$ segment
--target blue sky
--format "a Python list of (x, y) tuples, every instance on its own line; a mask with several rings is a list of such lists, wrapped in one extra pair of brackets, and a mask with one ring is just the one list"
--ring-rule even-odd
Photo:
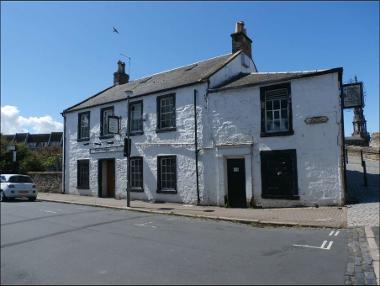
[[(322, 69), (343, 66), (345, 83), (356, 75), (364, 83), (366, 95), (365, 115), (369, 132), (379, 131), (379, 2), (157, 2), (7, 2), (1, 1), (1, 85), (2, 131), (7, 128), (11, 131), (45, 132), (62, 127), (62, 110), (111, 85), (117, 60), (126, 60), (120, 53), (132, 57), (130, 74), (133, 79), (230, 52), (231, 46), (231, 34), (238, 19), (245, 21), (248, 33), (253, 41), (253, 57), (259, 71), (284, 71)], [(345, 112), (346, 136), (352, 133), (352, 109)], [(112, 32), (113, 25), (120, 31), (119, 35)], [(5, 120), (10, 120), (5, 128)]]

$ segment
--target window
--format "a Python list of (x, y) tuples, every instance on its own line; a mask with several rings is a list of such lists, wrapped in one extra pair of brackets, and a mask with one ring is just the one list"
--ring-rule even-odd
[(157, 98), (157, 131), (168, 131), (175, 130), (176, 124), (175, 103), (175, 94), (169, 94), (171, 95), (166, 95), (158, 97)]
[(262, 198), (273, 199), (299, 199), (298, 193), (297, 174), (297, 165), (296, 150), (292, 149), (292, 150), (260, 151), (261, 159), (262, 192)]
[(290, 88), (290, 84), (283, 84), (279, 85), (261, 88), (261, 136), (269, 136), (290, 135), (294, 133), (292, 129), (292, 114), (291, 107)]
[(89, 139), (90, 121), (90, 112), (84, 112), (78, 114), (78, 140), (87, 140)]
[(131, 191), (143, 191), (143, 158), (141, 157), (131, 157), (130, 160), (130, 167)]
[(77, 163), (77, 188), (80, 189), (89, 189), (89, 160), (78, 160)]
[(109, 134), (108, 131), (108, 117), (114, 115), (114, 108), (112, 107), (109, 107), (101, 109), (101, 137), (113, 137), (113, 134)]
[(8, 182), (13, 183), (33, 183), (32, 179), (30, 177), (26, 176), (13, 176), (9, 177), (9, 178)]
[(177, 193), (177, 189), (176, 184), (177, 186), (176, 175), (176, 156), (159, 156), (157, 160), (158, 160), (158, 188), (157, 192), (166, 193)]
[(129, 108), (129, 130), (131, 135), (140, 134), (144, 133), (143, 132), (143, 101), (136, 101), (138, 102), (134, 102), (130, 103)]

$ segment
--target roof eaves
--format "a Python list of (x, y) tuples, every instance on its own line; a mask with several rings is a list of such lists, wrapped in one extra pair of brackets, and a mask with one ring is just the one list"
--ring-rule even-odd
[(94, 95), (89, 97), (74, 105), (70, 107), (65, 109), (61, 114), (62, 114), (62, 116), (66, 113), (72, 111), (69, 109), (72, 109), (81, 104), (92, 98), (93, 98), (110, 89), (114, 87), (115, 87), (115, 85), (111, 85), (113, 86), (108, 87), (105, 89), (99, 92)]
[(337, 67), (339, 68), (334, 68), (317, 72), (311, 73), (307, 73), (303, 75), (295, 75), (292, 77), (290, 77), (283, 79), (267, 80), (250, 84), (244, 84), (236, 86), (230, 87), (224, 87), (209, 89), (209, 93), (213, 93), (226, 90), (236, 89), (249, 87), (267, 84), (277, 83), (301, 78), (317, 76), (326, 74), (331, 73), (337, 72), (342, 75), (343, 69), (342, 67)]

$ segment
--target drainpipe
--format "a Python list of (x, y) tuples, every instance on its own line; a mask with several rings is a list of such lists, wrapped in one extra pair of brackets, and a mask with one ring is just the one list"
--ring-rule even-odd
[(194, 115), (195, 133), (195, 153), (196, 171), (196, 180), (197, 198), (197, 205), (200, 205), (200, 199), (199, 184), (198, 165), (198, 152), (199, 152), (198, 148), (197, 129), (197, 109), (196, 111), (197, 104), (197, 100), (196, 102), (197, 96), (197, 91), (198, 90), (194, 89)]
[(340, 90), (341, 110), (341, 132), (342, 136), (341, 140), (342, 144), (341, 151), (342, 152), (341, 159), (343, 163), (343, 177), (342, 175), (343, 182), (343, 186), (344, 200), (343, 198), (342, 203), (344, 206), (347, 200), (347, 184), (346, 163), (345, 156), (346, 152), (345, 145), (344, 123), (344, 112), (343, 114), (344, 106), (343, 88), (342, 77), (343, 73), (343, 69), (342, 67), (338, 74), (340, 86)]
[(62, 179), (62, 193), (65, 193), (65, 170), (66, 172), (65, 164), (66, 158), (65, 154), (66, 144), (66, 118), (64, 114), (65, 113), (61, 113), (64, 119), (64, 123), (63, 138), (63, 143), (62, 150), (63, 155), (62, 172), (63, 172)]

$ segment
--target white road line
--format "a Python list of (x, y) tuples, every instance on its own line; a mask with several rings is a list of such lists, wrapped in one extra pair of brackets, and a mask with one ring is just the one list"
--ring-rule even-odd
[(335, 236), (338, 236), (339, 232), (340, 233), (339, 229), (337, 232), (336, 230)]
[(334, 233), (334, 231), (331, 231), (329, 234), (329, 236), (332, 236)]
[(293, 246), (297, 247), (310, 248), (326, 250), (330, 250), (332, 246), (333, 242), (334, 241), (330, 241), (327, 246), (326, 248), (325, 245), (326, 245), (328, 241), (325, 240), (320, 247), (308, 245), (303, 245), (293, 244)]
[(326, 250), (330, 250), (333, 243), (333, 241), (330, 241), (327, 247), (325, 248)]
[(43, 210), (44, 212), (51, 213), (55, 213), (56, 215), (57, 212), (47, 210)]

